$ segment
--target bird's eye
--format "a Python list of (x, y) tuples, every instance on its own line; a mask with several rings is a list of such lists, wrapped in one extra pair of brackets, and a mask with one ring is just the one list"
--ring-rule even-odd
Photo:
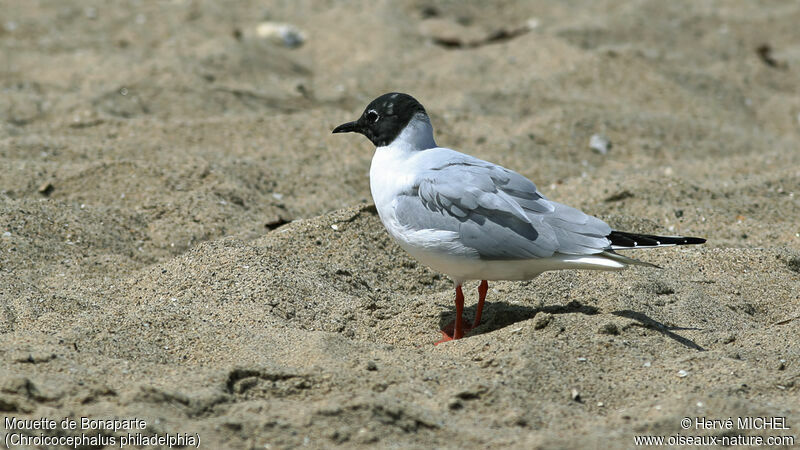
[(372, 110), (369, 110), (366, 114), (366, 119), (371, 122), (376, 122), (379, 120), (379, 116), (376, 111)]

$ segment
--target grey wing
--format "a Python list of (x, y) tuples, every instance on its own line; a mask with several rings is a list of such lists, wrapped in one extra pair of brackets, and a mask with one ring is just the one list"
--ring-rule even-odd
[(541, 195), (531, 181), (516, 173), (484, 161), (474, 159), (447, 164), (421, 173), (414, 184), (414, 189), (399, 197), (396, 204), (396, 214), (401, 223), (416, 230), (427, 229), (445, 230), (457, 233), (460, 243), (476, 252), (482, 259), (527, 259), (549, 257), (555, 253), (578, 254), (592, 254), (601, 252), (609, 247), (610, 243), (606, 237), (612, 230), (602, 221), (573, 208), (548, 200)]

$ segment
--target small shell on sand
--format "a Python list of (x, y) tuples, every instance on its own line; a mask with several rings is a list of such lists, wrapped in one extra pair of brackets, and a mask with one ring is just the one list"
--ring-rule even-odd
[(284, 23), (270, 22), (260, 22), (255, 29), (256, 36), (261, 38), (270, 40), (283, 45), (289, 48), (296, 48), (302, 46), (306, 39), (305, 33), (293, 25)]
[(589, 147), (593, 150), (603, 155), (607, 154), (611, 146), (611, 142), (604, 136), (599, 134), (595, 134), (590, 137)]

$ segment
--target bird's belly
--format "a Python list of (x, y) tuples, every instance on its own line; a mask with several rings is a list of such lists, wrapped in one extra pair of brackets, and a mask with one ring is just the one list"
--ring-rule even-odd
[(399, 224), (392, 208), (378, 208), (379, 215), (388, 233), (404, 250), (421, 263), (435, 271), (446, 274), (457, 283), (468, 280), (528, 280), (534, 278), (544, 271), (553, 269), (546, 259), (536, 260), (493, 260), (481, 259), (473, 249), (466, 248), (461, 243), (457, 232), (442, 230), (411, 230)]
[(468, 280), (504, 280), (515, 281), (530, 280), (547, 271), (580, 269), (589, 270), (609, 270), (614, 271), (624, 269), (625, 265), (607, 258), (601, 254), (589, 255), (574, 255), (556, 254), (550, 257), (544, 258), (517, 260), (491, 260), (476, 258), (455, 257), (449, 254), (429, 250), (411, 246), (404, 242), (398, 241), (407, 252), (423, 264), (436, 271), (446, 274), (458, 283)]
[(529, 280), (548, 270), (552, 270), (556, 268), (552, 262), (547, 259), (535, 260), (488, 260), (471, 257), (461, 257), (438, 251), (411, 245), (398, 239), (398, 243), (413, 257), (423, 264), (436, 271), (446, 274), (458, 283), (468, 280)]

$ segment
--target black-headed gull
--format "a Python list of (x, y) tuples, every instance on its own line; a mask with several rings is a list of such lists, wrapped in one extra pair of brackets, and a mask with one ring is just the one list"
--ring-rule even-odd
[[(393, 239), (416, 259), (433, 269), (448, 275), (455, 284), (456, 319), (442, 330), (444, 338), (438, 343), (460, 338), (479, 325), (489, 280), (530, 280), (545, 271), (571, 269), (618, 270), (632, 264), (653, 266), (619, 254), (615, 250), (704, 243), (705, 239), (692, 237), (647, 235), (616, 231), (603, 221), (573, 208), (547, 199), (530, 180), (513, 171), (436, 144), (430, 120), (423, 106), (411, 96), (401, 93), (387, 93), (371, 101), (358, 120), (337, 126), (332, 133), (355, 132), (365, 135), (376, 147), (370, 170), (370, 188), (380, 219)], [(462, 319), (464, 298), (461, 286), (466, 280), (481, 280), (476, 315), (471, 326)]]

